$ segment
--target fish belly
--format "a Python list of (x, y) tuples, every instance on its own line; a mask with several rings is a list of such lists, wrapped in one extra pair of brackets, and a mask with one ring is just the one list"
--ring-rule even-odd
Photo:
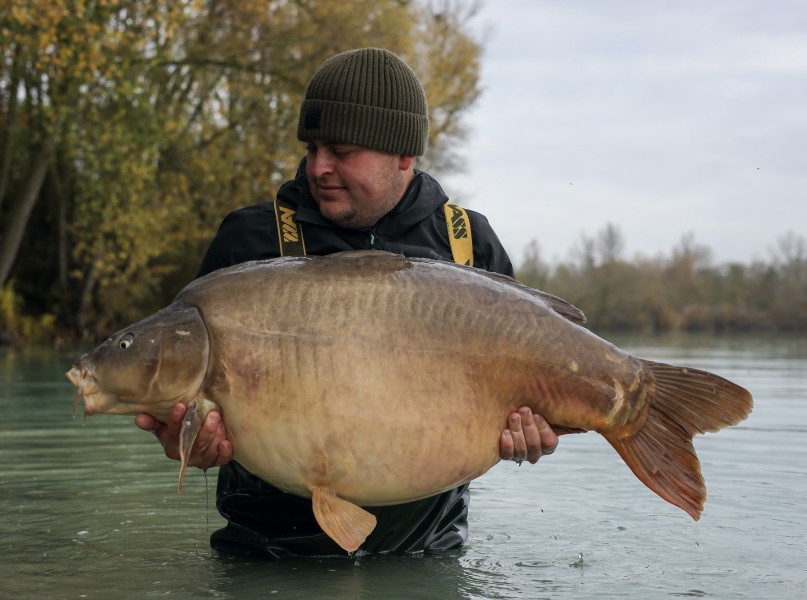
[[(465, 379), (432, 360), (401, 359), (386, 353), (343, 352), (324, 357), (315, 345), (307, 350), (286, 347), (277, 356), (296, 356), (295, 371), (306, 362), (317, 366), (308, 376), (290, 377), (283, 367), (266, 376), (266, 386), (255, 387), (234, 385), (232, 401), (223, 404), (225, 421), (236, 452), (236, 459), (253, 473), (286, 491), (307, 497), (314, 486), (330, 489), (341, 497), (362, 505), (381, 505), (419, 499), (459, 485), (484, 473), (498, 460), (498, 437), (507, 412), (490, 399), (478, 396)], [(298, 346), (288, 341), (280, 346)], [(282, 358), (275, 364), (286, 364)]]

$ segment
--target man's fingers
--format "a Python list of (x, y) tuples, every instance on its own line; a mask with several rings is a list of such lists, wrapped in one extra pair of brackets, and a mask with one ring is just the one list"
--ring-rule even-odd
[(191, 452), (190, 459), (188, 465), (206, 469), (216, 464), (218, 457), (218, 449), (219, 443), (224, 437), (224, 428), (218, 411), (211, 411), (206, 417), (198, 433)]
[(504, 429), (500, 438), (500, 460), (513, 460), (514, 456), (514, 447), (512, 434), (509, 429)]
[(140, 413), (135, 418), (135, 422), (136, 426), (142, 430), (149, 432), (154, 432), (157, 422), (151, 415), (144, 413)]
[(512, 436), (513, 444), (513, 460), (520, 462), (528, 458), (528, 453), (527, 444), (523, 429), (523, 420), (519, 411), (509, 414), (508, 423), (509, 430)]
[(219, 449), (218, 456), (216, 462), (216, 466), (223, 466), (231, 461), (233, 457), (233, 450), (231, 442), (225, 439), (219, 443), (218, 448)]
[(232, 460), (233, 451), (231, 442), (226, 439), (226, 429), (220, 415), (217, 411), (211, 411), (206, 418), (198, 436), (192, 454), (192, 465), (203, 469), (207, 469), (214, 466), (223, 466)]
[(521, 419), (524, 441), (525, 454), (524, 458), (534, 465), (542, 455), (542, 438), (535, 418), (531, 410), (527, 407), (521, 407), (518, 412)]
[(212, 444), (221, 424), (220, 415), (215, 411), (211, 411), (206, 417), (197, 435), (194, 445), (194, 452), (204, 453)]
[(502, 434), (500, 441), (501, 459), (506, 460), (514, 460), (520, 463), (525, 459), (534, 465), (544, 454), (551, 454), (556, 449), (558, 441), (557, 436), (547, 421), (541, 416), (533, 413), (529, 407), (523, 406), (508, 416), (508, 427)]
[(171, 412), (169, 416), (169, 425), (174, 426), (181, 427), (182, 421), (188, 408), (184, 404), (180, 403), (176, 403), (172, 408)]
[(543, 417), (536, 415), (536, 424), (540, 439), (540, 443), (543, 455), (552, 454), (557, 448), (559, 440), (557, 434)]

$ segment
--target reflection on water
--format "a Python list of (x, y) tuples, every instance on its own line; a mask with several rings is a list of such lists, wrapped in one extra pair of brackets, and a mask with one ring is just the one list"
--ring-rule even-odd
[(73, 392), (62, 376), (73, 357), (0, 351), (0, 454), (0, 549), (0, 597), (5, 598), (317, 598), (529, 598), (630, 597), (793, 598), (807, 594), (804, 500), (807, 490), (807, 341), (795, 338), (624, 338), (615, 342), (639, 356), (712, 370), (749, 388), (755, 395), (755, 413), (738, 427), (695, 440), (709, 492), (703, 518), (697, 523), (647, 490), (600, 437), (593, 434), (563, 437), (559, 451), (536, 466), (499, 465), (472, 485), (471, 536), (465, 549), (439, 556), (255, 562), (222, 558), (211, 551), (206, 538), (222, 523), (212, 504), (215, 482), (211, 476), (208, 491), (202, 473), (189, 474), (182, 494), (176, 494), (177, 464), (165, 459), (151, 436), (136, 429), (129, 417), (95, 416), (82, 428), (81, 417), (69, 418)]

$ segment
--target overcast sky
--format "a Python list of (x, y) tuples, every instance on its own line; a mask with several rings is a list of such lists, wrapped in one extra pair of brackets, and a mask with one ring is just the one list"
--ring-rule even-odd
[(471, 133), (463, 152), (468, 164), (465, 174), (442, 178), (444, 185), (457, 202), (486, 214), (516, 264), (520, 262), (530, 241), (537, 239), (544, 261), (564, 260), (583, 234), (593, 237), (609, 222), (619, 227), (625, 239), (625, 257), (669, 255), (685, 234), (692, 234), (696, 243), (711, 248), (713, 263), (770, 261), (779, 239), (788, 231), (807, 237), (807, 0), (487, 0), (474, 22), (485, 37), (482, 65), (483, 96), (467, 120)]

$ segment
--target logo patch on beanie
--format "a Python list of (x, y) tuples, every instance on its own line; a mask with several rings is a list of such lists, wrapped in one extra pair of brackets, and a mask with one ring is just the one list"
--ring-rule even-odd
[(308, 110), (306, 114), (304, 120), (304, 129), (319, 129), (320, 127), (321, 116), (322, 110), (318, 108)]

